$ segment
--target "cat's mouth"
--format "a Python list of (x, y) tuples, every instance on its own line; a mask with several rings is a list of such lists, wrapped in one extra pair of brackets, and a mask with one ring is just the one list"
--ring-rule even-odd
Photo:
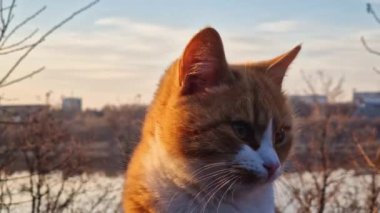
[(276, 179), (277, 175), (270, 175), (259, 173), (255, 171), (250, 170), (244, 167), (238, 165), (234, 165), (233, 168), (236, 172), (237, 174), (240, 178), (240, 182), (243, 184), (263, 184), (267, 183), (272, 182)]
[(241, 182), (244, 184), (251, 184), (263, 182), (264, 179), (265, 181), (265, 178), (261, 177), (253, 172), (243, 168), (239, 168), (241, 169), (238, 169), (238, 173), (241, 179)]

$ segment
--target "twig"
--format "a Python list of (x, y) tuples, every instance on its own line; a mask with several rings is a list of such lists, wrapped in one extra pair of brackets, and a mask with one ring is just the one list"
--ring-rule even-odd
[(364, 37), (362, 35), (361, 40), (361, 41), (363, 45), (366, 49), (367, 51), (371, 53), (376, 55), (380, 55), (380, 52), (373, 49), (369, 47)]
[(371, 14), (374, 18), (376, 22), (380, 23), (380, 19), (377, 15), (375, 11), (373, 9), (372, 5), (369, 3), (367, 3), (367, 13)]
[(17, 48), (2, 52), (1, 51), (3, 50), (0, 50), (0, 55), (6, 55), (20, 51), (30, 48), (35, 44), (30, 44), (32, 45), (27, 45)]
[(22, 39), (19, 41), (7, 46), (0, 48), (0, 51), (2, 51), (15, 47), (22, 45), (22, 44), (34, 36), (39, 30), (40, 29), (35, 29), (33, 32), (26, 36)]
[(0, 12), (0, 20), (3, 26), (4, 25), (4, 21), (3, 12), (6, 11), (2, 9), (5, 8), (3, 6), (3, 2), (4, 1), (0, 0), (0, 9), (1, 7)]
[[(0, 182), (15, 181), (16, 180), (25, 179), (30, 177), (30, 175), (26, 175), (22, 176), (12, 177), (10, 178), (0, 179)], [(34, 175), (36, 174), (31, 174)]]
[(21, 81), (26, 79), (29, 78), (30, 78), (37, 74), (41, 72), (46, 68), (44, 67), (42, 67), (28, 74), (21, 77), (5, 83), (4, 84), (0, 84), (0, 88), (6, 87)]
[(301, 76), (302, 78), (306, 84), (309, 90), (308, 92), (312, 94), (312, 95), (316, 95), (317, 93), (315, 88), (313, 84), (312, 85), (311, 77), (306, 75), (304, 71), (303, 70), (299, 71), (301, 72)]
[[(13, 8), (14, 10), (16, 0), (12, 0), (12, 2), (10, 6), (9, 7), (9, 11), (6, 19), (4, 18), (4, 14), (2, 10), (0, 14), (0, 15), (2, 27), (0, 37), (0, 41), (2, 41), (8, 28), (10, 24), (12, 19), (13, 19)], [(1, 0), (0, 5), (1, 3), (1, 8), (3, 5), (3, 1)]]
[(375, 164), (369, 157), (366, 153), (363, 148), (360, 144), (357, 144), (356, 146), (359, 152), (362, 156), (363, 158), (366, 162), (369, 167), (377, 171), (380, 171), (379, 167), (378, 169), (377, 166)]
[[(6, 204), (12, 206), (19, 205), (32, 202), (32, 200), (26, 200), (24, 201), (13, 202), (8, 204)], [(0, 205), (1, 207), (1, 203)]]
[[(12, 6), (7, 6), (9, 7), (0, 8), (0, 13), (10, 9), (11, 7)], [(16, 4), (13, 6), (16, 7)]]
[(0, 125), (29, 125), (34, 123), (32, 122), (27, 122), (19, 121), (21, 122), (11, 121), (1, 121), (0, 119)]
[(55, 31), (71, 20), (78, 15), (84, 11), (90, 8), (99, 2), (101, 0), (95, 0), (78, 10), (73, 13), (68, 17), (53, 27), (43, 35), (42, 35), (38, 41), (31, 45), (31, 46), (15, 63), (8, 71), (3, 77), (0, 81), (0, 86), (4, 84), (9, 77), (15, 70), (32, 51), (40, 44), (45, 41), (46, 38)]
[(0, 48), (2, 48), (12, 35), (18, 30), (30, 21), (32, 20), (42, 13), (48, 7), (44, 6), (43, 7), (30, 16), (25, 19), (20, 23), (14, 27), (11, 31), (4, 39), (1, 45), (0, 44)]
[(373, 67), (374, 72), (378, 74), (380, 74), (380, 70), (375, 67)]

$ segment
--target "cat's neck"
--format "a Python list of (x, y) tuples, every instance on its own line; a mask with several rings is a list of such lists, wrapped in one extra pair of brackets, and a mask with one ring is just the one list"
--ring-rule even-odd
[(254, 212), (260, 212), (271, 213), (275, 211), (275, 210), (273, 184), (274, 183), (270, 183), (263, 185), (252, 188), (250, 191), (240, 193), (240, 196), (238, 193), (230, 203), (226, 203), (231, 205), (236, 208), (237, 212), (245, 213)]
[(149, 150), (145, 155), (145, 159), (143, 165), (145, 173), (146, 182), (151, 193), (155, 195), (158, 198), (156, 204), (159, 211), (157, 212), (178, 212), (177, 209), (185, 209), (192, 197), (198, 192), (191, 187), (190, 186), (190, 179), (186, 174), (184, 165), (169, 156), (158, 140), (158, 137), (154, 136), (143, 142), (150, 144), (149, 145)]

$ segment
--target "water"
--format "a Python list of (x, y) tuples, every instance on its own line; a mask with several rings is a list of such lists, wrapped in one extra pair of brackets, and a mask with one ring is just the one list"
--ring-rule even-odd
[[(62, 212), (121, 212), (120, 204), (123, 181), (123, 175), (110, 177), (100, 174), (92, 174), (73, 177), (65, 180), (65, 189), (59, 200), (63, 202), (73, 191), (77, 192), (73, 202)], [(326, 190), (325, 212), (345, 212), (355, 210), (355, 212), (367, 212), (368, 200), (372, 179), (372, 175), (356, 175), (354, 171), (339, 170), (328, 173), (328, 178)], [(279, 210), (283, 212), (295, 212), (307, 206), (315, 213), (318, 208), (319, 196), (322, 190), (323, 173), (298, 173), (284, 174), (275, 184), (275, 190), (276, 202)], [(5, 197), (4, 204), (12, 202), (16, 204), (10, 206), (10, 212), (22, 213), (31, 211), (31, 196), (27, 190), (31, 180), (35, 182), (39, 179), (35, 177), (30, 178), (26, 172), (14, 174), (10, 177), (13, 181), (8, 181), (7, 185), (11, 192), (12, 196), (12, 201)], [(62, 185), (62, 176), (59, 172), (44, 177), (44, 185), (43, 190), (49, 188), (51, 197), (57, 196)], [(378, 174), (376, 178), (378, 190), (380, 190), (380, 177)], [(45, 199), (41, 206), (46, 206), (49, 199)], [(2, 212), (7, 212), (3, 207)]]
[[(41, 190), (44, 195), (41, 204), (41, 212), (47, 211), (48, 202), (52, 207), (54, 203), (64, 204), (70, 196), (74, 195), (73, 200), (65, 209), (63, 212), (121, 212), (120, 203), (123, 181), (123, 176), (110, 177), (100, 174), (84, 175), (72, 177), (67, 179), (62, 180), (62, 175), (59, 173), (50, 174), (42, 178), (37, 176), (30, 176), (25, 172), (14, 174), (7, 178), (11, 179), (5, 184), (10, 191), (11, 196), (5, 196), (3, 204), (8, 204), (12, 203), (7, 211), (3, 205), (0, 212), (12, 212), (19, 213), (31, 212), (32, 206), (30, 190), (34, 190), (36, 196), (37, 188), (37, 180), (42, 180), (43, 186)], [(30, 187), (32, 181), (34, 187)]]

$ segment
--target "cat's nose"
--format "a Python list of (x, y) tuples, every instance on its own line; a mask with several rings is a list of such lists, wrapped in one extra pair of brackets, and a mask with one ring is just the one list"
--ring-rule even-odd
[(268, 173), (268, 179), (271, 179), (279, 167), (281, 165), (277, 163), (265, 163), (264, 162), (263, 167), (266, 169)]

